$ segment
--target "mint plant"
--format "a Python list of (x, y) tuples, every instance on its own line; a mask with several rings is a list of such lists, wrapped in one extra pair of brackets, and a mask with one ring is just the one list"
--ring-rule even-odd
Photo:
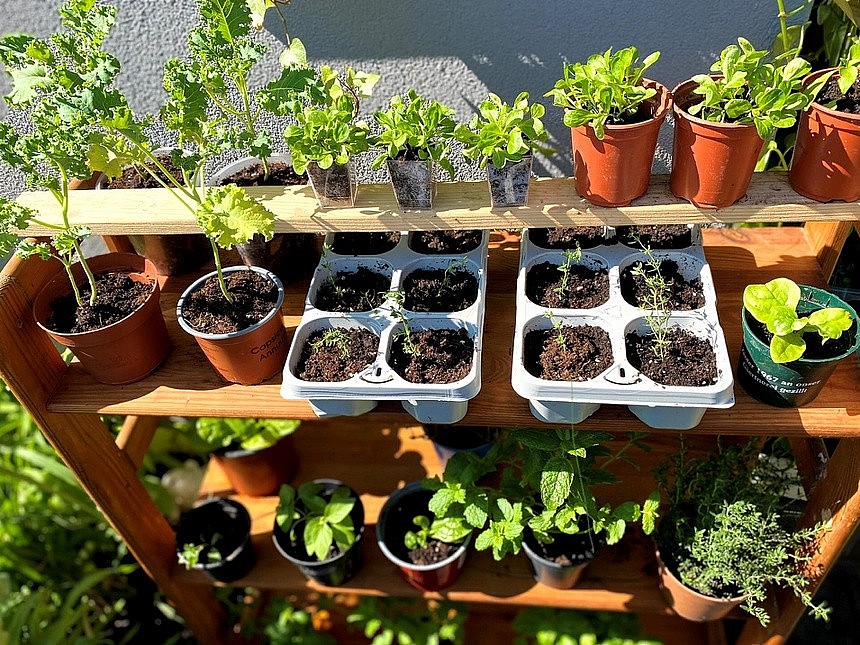
[(856, 81), (858, 77), (858, 67), (860, 67), (860, 36), (855, 36), (852, 41), (850, 46), (843, 57), (839, 60), (836, 72), (838, 76), (837, 84), (842, 95), (846, 94)]
[(628, 47), (613, 53), (611, 48), (602, 54), (594, 54), (584, 63), (568, 63), (564, 65), (563, 76), (545, 96), (552, 97), (554, 105), (565, 109), (563, 121), (565, 125), (572, 128), (587, 124), (592, 127), (598, 140), (604, 139), (605, 125), (621, 124), (636, 113), (642, 104), (656, 94), (656, 89), (642, 86), (644, 72), (659, 59), (660, 52), (652, 52), (638, 66), (639, 54), (636, 47)]
[(210, 451), (237, 446), (243, 450), (259, 451), (275, 445), (279, 440), (287, 436), (296, 430), (301, 422), (297, 420), (281, 419), (273, 419), (202, 417), (195, 420), (194, 429), (198, 437), (209, 446)]
[(510, 106), (497, 95), (492, 93), (479, 105), (478, 114), (474, 115), (468, 124), (459, 124), (456, 128), (453, 136), (464, 145), (463, 153), (466, 158), (484, 168), (491, 162), (495, 168), (503, 168), (508, 161), (516, 163), (535, 150), (548, 154), (554, 150), (540, 143), (548, 139), (548, 134), (541, 119), (545, 113), (545, 107), (539, 103), (529, 104), (529, 92), (521, 92)]
[(693, 90), (694, 94), (702, 96), (701, 101), (685, 108), (692, 115), (711, 122), (748, 123), (754, 124), (760, 137), (766, 141), (772, 139), (777, 128), (786, 128), (795, 125), (798, 111), (806, 109), (822, 87), (826, 79), (820, 79), (804, 88), (802, 82), (811, 69), (811, 65), (802, 58), (796, 56), (783, 65), (775, 65), (769, 58), (769, 51), (756, 49), (748, 40), (739, 37), (738, 44), (728, 45), (721, 53), (719, 58), (710, 69), (720, 75), (716, 78), (702, 73), (691, 78), (699, 85)]
[(831, 339), (838, 339), (853, 323), (851, 315), (847, 310), (837, 307), (818, 308), (807, 316), (799, 316), (797, 310), (801, 297), (801, 288), (789, 278), (777, 278), (764, 284), (748, 284), (743, 293), (743, 302), (745, 309), (773, 335), (769, 347), (771, 359), (776, 363), (789, 363), (802, 357), (806, 349), (806, 342), (803, 338), (804, 333), (817, 332), (824, 343)]
[(184, 544), (181, 551), (178, 554), (178, 562), (186, 567), (186, 569), (191, 570), (203, 564), (216, 564), (222, 562), (222, 554), (215, 548), (218, 541), (220, 541), (221, 535), (216, 533), (213, 537), (210, 544)]
[(382, 127), (382, 131), (369, 139), (369, 145), (385, 148), (383, 152), (375, 158), (371, 166), (374, 171), (380, 169), (386, 159), (429, 161), (437, 162), (453, 180), (454, 168), (447, 158), (456, 125), (453, 110), (435, 101), (429, 101), (419, 95), (414, 89), (410, 89), (406, 97), (396, 96), (391, 99), (388, 110), (374, 113), (374, 120)]
[(353, 545), (356, 538), (354, 525), (350, 514), (357, 502), (348, 487), (340, 485), (329, 495), (324, 495), (325, 485), (320, 483), (306, 482), (296, 490), (287, 484), (282, 485), (279, 494), (279, 501), (276, 511), (276, 521), (279, 527), (288, 534), (293, 542), (298, 541), (298, 529), (302, 530), (301, 541), (304, 545), (307, 553), (321, 562), (327, 559), (333, 545), (342, 553)]

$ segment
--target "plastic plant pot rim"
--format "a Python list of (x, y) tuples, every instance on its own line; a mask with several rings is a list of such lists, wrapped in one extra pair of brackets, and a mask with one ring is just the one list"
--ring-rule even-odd
[(559, 571), (564, 570), (568, 570), (587, 565), (595, 560), (602, 545), (598, 542), (595, 546), (595, 552), (594, 556), (586, 560), (569, 564), (562, 564), (549, 560), (538, 554), (531, 548), (524, 539), (521, 546), (528, 556), (540, 562), (543, 567)]
[[(671, 111), (674, 103), (674, 90), (670, 93), (668, 87), (661, 83), (652, 79), (643, 78), (640, 85), (654, 88), (658, 91), (654, 96), (639, 105), (648, 104), (654, 104), (654, 112), (645, 120), (630, 124), (604, 124), (604, 130), (611, 132), (617, 132), (622, 133), (635, 130), (652, 121), (665, 119), (666, 115)], [(584, 128), (593, 129), (589, 122), (581, 126), (577, 126), (569, 129)], [(564, 113), (570, 111), (571, 107), (564, 107)], [(662, 100), (664, 96), (666, 100)]]
[[(692, 103), (685, 101), (688, 97), (693, 95), (692, 89), (698, 85), (692, 79), (688, 79), (673, 88), (672, 93), (674, 98), (673, 109), (677, 119), (680, 114), (685, 119), (693, 123), (703, 127), (712, 129), (717, 132), (723, 132), (727, 133), (738, 132), (745, 130), (755, 129), (755, 123), (730, 123), (709, 121), (691, 114), (686, 110)], [(722, 78), (722, 75), (710, 75), (715, 79)], [(679, 92), (682, 100), (678, 100)], [(690, 88), (689, 92), (685, 91)]]
[[(210, 183), (216, 186), (220, 184), (229, 176), (253, 166), (262, 163), (261, 158), (254, 156), (245, 156), (218, 169), (212, 176)], [(276, 152), (265, 158), (269, 162), (279, 162), (288, 164), (292, 164), (291, 154), (288, 151), (284, 152)]]
[(177, 322), (184, 331), (193, 336), (207, 340), (220, 340), (234, 338), (247, 334), (271, 320), (274, 316), (279, 315), (284, 298), (284, 287), (279, 278), (273, 273), (261, 267), (232, 266), (224, 268), (222, 272), (226, 274), (241, 271), (253, 271), (271, 280), (278, 287), (278, 298), (271, 311), (261, 320), (246, 328), (238, 331), (221, 334), (206, 333), (195, 330), (186, 322), (182, 313), (182, 308), (189, 294), (196, 290), (208, 279), (213, 276), (217, 277), (217, 271), (210, 272), (195, 280), (182, 294), (177, 302), (176, 309)]
[[(217, 497), (206, 500), (193, 508), (189, 512), (199, 509), (207, 509), (208, 506), (216, 505), (220, 508), (227, 506), (235, 508), (238, 514), (236, 519), (231, 521), (240, 521), (248, 526), (245, 527), (246, 535), (244, 540), (228, 555), (223, 557), (222, 561), (211, 563), (199, 563), (191, 567), (195, 570), (200, 570), (207, 571), (221, 567), (225, 563), (229, 563), (239, 557), (240, 553), (251, 546), (250, 538), (251, 524), (251, 519), (250, 514), (245, 506), (239, 502), (228, 498)], [(176, 548), (177, 554), (182, 549), (177, 542)]]
[[(813, 108), (816, 110), (826, 114), (835, 119), (844, 120), (846, 124), (850, 124), (856, 127), (860, 127), (860, 114), (853, 114), (844, 112), (830, 108), (817, 101), (813, 101), (810, 106), (807, 112), (811, 112)], [(804, 87), (817, 78), (827, 73), (834, 72), (838, 69), (834, 67), (830, 67), (809, 74), (803, 81)]]

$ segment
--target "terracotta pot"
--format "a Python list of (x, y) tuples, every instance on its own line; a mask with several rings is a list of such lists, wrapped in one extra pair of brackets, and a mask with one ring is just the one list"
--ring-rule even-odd
[[(802, 195), (821, 202), (836, 200), (851, 201), (860, 200), (860, 115), (841, 112), (813, 102), (808, 110), (801, 114), (789, 177), (793, 189)], [(833, 69), (814, 72), (804, 80), (805, 86)]]
[[(171, 346), (159, 301), (160, 291), (155, 277), (156, 271), (151, 262), (136, 254), (114, 253), (89, 258), (87, 262), (93, 273), (127, 272), (134, 281), (143, 283), (154, 280), (153, 290), (142, 306), (120, 321), (97, 330), (78, 333), (61, 333), (48, 328), (45, 323), (52, 312), (51, 304), (54, 300), (71, 292), (68, 274), (63, 270), (47, 283), (34, 300), (33, 314), (37, 323), (53, 340), (70, 349), (89, 373), (99, 382), (118, 385), (138, 381), (154, 371), (168, 356)], [(71, 268), (77, 284), (85, 282), (85, 275), (80, 263)]]
[(688, 620), (698, 622), (705, 622), (721, 619), (744, 602), (745, 596), (740, 596), (728, 599), (716, 598), (704, 595), (684, 585), (672, 572), (661, 559), (659, 551), (657, 551), (658, 572), (660, 577), (660, 589), (669, 607), (673, 609), (678, 615)]
[(258, 267), (229, 267), (222, 270), (226, 274), (237, 271), (251, 270), (265, 276), (277, 285), (279, 294), (275, 307), (259, 322), (241, 331), (224, 334), (202, 333), (192, 328), (184, 318), (182, 309), (188, 295), (197, 289), (209, 278), (218, 274), (212, 271), (192, 283), (183, 293), (177, 303), (177, 320), (182, 329), (194, 337), (214, 369), (225, 381), (247, 385), (258, 384), (279, 372), (283, 367), (289, 346), (280, 311), (284, 296), (284, 286), (273, 273)]
[(223, 470), (234, 490), (241, 495), (262, 496), (275, 494), (282, 484), (289, 482), (297, 470), (298, 460), (292, 435), (287, 435), (265, 450), (233, 450), (214, 452), (211, 457)]
[(590, 124), (571, 128), (576, 193), (594, 204), (607, 207), (623, 206), (647, 192), (656, 144), (660, 129), (672, 104), (672, 96), (666, 87), (654, 81), (644, 80), (643, 85), (657, 89), (657, 94), (642, 105), (651, 118), (643, 122), (627, 125), (606, 125), (603, 140), (598, 139)]
[(673, 89), (674, 100), (675, 132), (670, 187), (673, 194), (702, 208), (722, 208), (732, 205), (746, 194), (756, 164), (760, 156), (764, 143), (753, 124), (713, 123), (691, 115), (685, 110), (697, 99), (692, 90), (698, 85), (690, 79)]

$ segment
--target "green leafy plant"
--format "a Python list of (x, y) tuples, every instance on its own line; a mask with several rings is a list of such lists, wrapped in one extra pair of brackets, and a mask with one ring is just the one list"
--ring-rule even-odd
[(695, 75), (692, 80), (698, 84), (693, 93), (702, 96), (702, 100), (685, 108), (690, 114), (712, 122), (750, 123), (754, 124), (760, 137), (766, 141), (772, 139), (777, 128), (788, 128), (795, 124), (798, 111), (806, 109), (812, 101), (826, 80), (820, 79), (804, 88), (802, 82), (812, 67), (804, 58), (796, 57), (781, 65), (776, 65), (768, 59), (770, 53), (766, 50), (757, 50), (747, 39), (739, 38), (738, 43), (729, 45), (721, 52), (719, 60), (712, 65), (711, 71), (719, 73), (716, 78), (706, 74)]
[(456, 125), (453, 110), (435, 101), (429, 101), (419, 95), (414, 89), (410, 89), (405, 97), (395, 96), (390, 101), (389, 108), (385, 111), (379, 111), (374, 114), (374, 120), (382, 127), (382, 131), (369, 139), (369, 145), (386, 148), (383, 152), (374, 159), (371, 168), (375, 170), (380, 169), (386, 159), (433, 161), (439, 164), (454, 179), (454, 168), (447, 158)]
[(441, 294), (446, 289), (450, 287), (451, 281), (458, 272), (466, 267), (468, 260), (464, 257), (457, 259), (450, 259), (443, 273), (443, 278), (437, 291), (437, 295)]
[(527, 607), (518, 612), (512, 624), (513, 629), (517, 635), (514, 645), (661, 645), (661, 641), (642, 637), (639, 622), (635, 615), (612, 612), (593, 612), (543, 607)]
[(839, 59), (837, 68), (834, 73), (838, 76), (837, 82), (840, 92), (846, 95), (858, 78), (858, 67), (860, 67), (860, 36), (855, 36), (844, 55)]
[(784, 492), (799, 483), (792, 459), (775, 458), (759, 453), (760, 441), (756, 439), (731, 447), (718, 446), (717, 451), (696, 459), (689, 458), (682, 436), (681, 450), (666, 461), (655, 473), (669, 503), (657, 533), (657, 542), (664, 561), (679, 577), (684, 584), (703, 594), (715, 597), (744, 596), (742, 608), (767, 626), (770, 618), (764, 605), (769, 588), (789, 589), (818, 617), (827, 617), (828, 609), (813, 604), (804, 567), (814, 556), (816, 538), (827, 524), (795, 530)]
[[(633, 445), (648, 450), (640, 434), (629, 434), (626, 442), (613, 454), (603, 444), (612, 437), (608, 434), (583, 430), (559, 429), (552, 431), (523, 429), (509, 431), (504, 439), (493, 446), (485, 458), (480, 458), (470, 453), (458, 453), (448, 461), (442, 481), (435, 479), (424, 480), (426, 485), (435, 491), (428, 506), (436, 519), (447, 521), (450, 526), (479, 531), (474, 544), (478, 550), (491, 549), (496, 560), (521, 550), (524, 529), (529, 528), (540, 542), (549, 543), (559, 534), (575, 534), (589, 531), (596, 535), (604, 535), (608, 544), (617, 543), (624, 534), (628, 523), (640, 521), (645, 532), (650, 534), (654, 528), (659, 500), (655, 491), (642, 505), (632, 501), (616, 505), (600, 504), (592, 490), (593, 485), (618, 481), (608, 468), (617, 459), (627, 459), (626, 453)], [(495, 470), (502, 465), (500, 487), (483, 486), (476, 483), (480, 477)], [(599, 466), (595, 461), (598, 457), (605, 458)]]
[(553, 290), (555, 293), (562, 294), (566, 293), (572, 267), (579, 264), (582, 260), (582, 249), (577, 239), (575, 249), (565, 249), (563, 252), (563, 262), (558, 266), (558, 270), (562, 273), (562, 281), (560, 285)]
[(503, 168), (508, 161), (516, 163), (535, 150), (548, 154), (553, 150), (540, 144), (548, 139), (548, 134), (541, 119), (545, 113), (543, 105), (536, 103), (529, 105), (529, 92), (521, 92), (510, 106), (497, 95), (492, 93), (479, 105), (478, 114), (474, 115), (468, 124), (460, 124), (456, 127), (454, 135), (457, 140), (464, 144), (463, 155), (483, 169), (490, 162), (497, 168)]
[(642, 86), (644, 72), (659, 59), (660, 52), (651, 53), (637, 66), (639, 55), (636, 47), (628, 47), (613, 53), (611, 48), (602, 54), (594, 54), (584, 63), (568, 63), (564, 65), (563, 76), (545, 96), (553, 98), (554, 105), (565, 108), (564, 124), (571, 128), (589, 124), (593, 129), (597, 138), (603, 140), (606, 125), (624, 123), (626, 119), (635, 114), (642, 104), (656, 94), (656, 89)]
[(195, 568), (200, 562), (200, 557), (205, 547), (203, 544), (184, 544), (178, 555), (178, 561), (189, 570)]
[(458, 645), (464, 642), (464, 624), (467, 617), (466, 605), (451, 602), (419, 599), (362, 597), (357, 606), (347, 615), (347, 622), (363, 629), (364, 636), (371, 640), (372, 645), (439, 645), (443, 643)]
[(325, 330), (320, 338), (311, 343), (311, 349), (318, 350), (324, 347), (336, 347), (340, 352), (341, 356), (345, 359), (350, 356), (350, 336), (339, 328), (331, 328)]
[(410, 325), (410, 319), (404, 307), (405, 295), (403, 291), (394, 289), (385, 293), (384, 297), (390, 303), (387, 309), (388, 313), (397, 321), (401, 324), (397, 337), (403, 337), (403, 350), (408, 354), (419, 355), (420, 351), (415, 341), (413, 331)]
[(279, 501), (276, 511), (276, 521), (281, 529), (289, 534), (292, 541), (298, 541), (298, 529), (302, 530), (302, 541), (308, 554), (322, 561), (327, 559), (334, 544), (342, 553), (355, 543), (355, 528), (350, 514), (356, 503), (349, 488), (345, 486), (339, 486), (329, 495), (324, 495), (325, 485), (320, 483), (306, 482), (296, 490), (286, 484), (282, 485), (279, 494)]
[(645, 261), (635, 263), (631, 270), (632, 274), (641, 278), (645, 285), (646, 291), (639, 308), (646, 310), (645, 319), (653, 338), (651, 350), (655, 357), (661, 361), (665, 360), (670, 345), (669, 334), (670, 311), (669, 306), (670, 290), (661, 271), (661, 262), (654, 254), (650, 246), (642, 243), (638, 236), (633, 239), (639, 246), (645, 257)]
[(777, 278), (764, 284), (754, 284), (746, 286), (743, 293), (743, 302), (745, 309), (773, 335), (769, 346), (771, 359), (776, 363), (786, 363), (797, 360), (802, 357), (806, 349), (806, 343), (802, 334), (814, 332), (818, 333), (823, 342), (841, 337), (842, 333), (849, 329), (853, 322), (850, 314), (847, 310), (836, 307), (819, 308), (806, 316), (798, 316), (797, 309), (801, 299), (801, 288), (788, 278)]
[(286, 599), (276, 598), (269, 603), (260, 629), (259, 629), (267, 644), (274, 645), (335, 645), (337, 640), (332, 636), (315, 630), (313, 616), (306, 610), (296, 607)]
[(299, 420), (279, 419), (237, 418), (218, 418), (205, 417), (196, 419), (194, 426), (197, 435), (209, 446), (211, 451), (236, 447), (245, 450), (259, 451), (273, 446), (281, 439), (293, 433), (302, 424)]

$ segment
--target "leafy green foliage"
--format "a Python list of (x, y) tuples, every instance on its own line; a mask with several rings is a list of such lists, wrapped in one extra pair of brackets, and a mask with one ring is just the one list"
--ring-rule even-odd
[(464, 623), (468, 614), (465, 605), (450, 602), (418, 599), (363, 597), (347, 617), (347, 622), (363, 629), (364, 636), (371, 640), (372, 645), (438, 645), (445, 643), (460, 645), (464, 642)]
[(419, 95), (414, 89), (410, 89), (406, 97), (396, 96), (391, 99), (388, 110), (375, 112), (374, 119), (382, 128), (381, 133), (369, 139), (369, 145), (382, 147), (386, 150), (374, 159), (371, 167), (375, 170), (381, 168), (386, 159), (421, 160), (435, 161), (453, 177), (455, 173), (450, 161), (446, 158), (456, 125), (453, 110), (435, 101), (428, 101)]
[(205, 547), (203, 544), (184, 544), (178, 555), (178, 562), (190, 570), (198, 566), (200, 561), (200, 557)]
[(194, 427), (198, 436), (214, 450), (235, 446), (239, 446), (242, 450), (263, 450), (273, 445), (296, 430), (301, 422), (297, 420), (279, 419), (225, 418), (209, 418), (205, 417), (196, 419)]
[(656, 94), (656, 89), (642, 86), (644, 72), (659, 59), (660, 52), (651, 53), (637, 66), (639, 54), (635, 47), (627, 47), (613, 54), (611, 48), (602, 54), (594, 54), (584, 63), (569, 63), (564, 65), (563, 76), (545, 96), (553, 98), (554, 105), (565, 108), (564, 124), (571, 128), (589, 124), (593, 129), (597, 138), (603, 140), (606, 125), (623, 123), (625, 119), (635, 114), (642, 104)]
[(642, 631), (636, 615), (611, 612), (592, 612), (542, 607), (529, 607), (520, 610), (514, 620), (512, 626), (517, 635), (514, 645), (660, 645), (660, 641), (641, 637)]
[(562, 281), (558, 287), (554, 288), (554, 293), (563, 294), (567, 292), (571, 272), (574, 265), (578, 265), (582, 260), (582, 249), (577, 239), (575, 249), (565, 249), (563, 252), (563, 262), (558, 266), (558, 270), (562, 273)]
[(303, 527), (302, 541), (309, 556), (313, 556), (320, 561), (326, 560), (333, 545), (342, 553), (355, 543), (355, 528), (350, 514), (356, 503), (349, 488), (345, 486), (338, 486), (333, 492), (324, 494), (325, 484), (308, 482), (299, 487), (297, 491), (287, 484), (282, 485), (279, 494), (279, 502), (276, 512), (276, 521), (282, 530), (289, 533), (291, 540), (296, 541), (298, 528)]
[(801, 299), (801, 288), (788, 278), (777, 278), (764, 284), (747, 285), (744, 290), (743, 301), (745, 309), (758, 321), (766, 325), (768, 331), (773, 335), (769, 345), (771, 359), (776, 363), (787, 363), (801, 358), (807, 347), (802, 335), (806, 333), (817, 332), (824, 342), (841, 337), (842, 333), (850, 328), (853, 322), (850, 314), (847, 310), (836, 307), (819, 308), (806, 316), (799, 317), (796, 311)]
[(272, 238), (274, 225), (274, 214), (248, 195), (244, 190), (232, 184), (224, 186), (212, 187), (207, 191), (206, 196), (197, 209), (197, 218), (198, 224), (205, 234), (221, 248), (230, 249), (236, 245), (246, 243), (252, 239), (256, 233), (268, 240)]
[(720, 76), (715, 77), (705, 74), (695, 75), (692, 80), (698, 84), (693, 93), (703, 97), (701, 101), (685, 108), (690, 114), (712, 122), (750, 123), (754, 124), (760, 137), (766, 141), (772, 139), (777, 128), (788, 128), (795, 124), (798, 111), (806, 109), (819, 91), (826, 78), (804, 88), (802, 82), (812, 66), (799, 56), (782, 65), (776, 65), (768, 59), (769, 53), (765, 50), (756, 50), (748, 40), (739, 37), (738, 44), (730, 44), (721, 52), (719, 60), (712, 65), (711, 70)]
[(261, 630), (266, 643), (273, 645), (335, 645), (336, 641), (333, 637), (325, 633), (317, 632), (314, 628), (312, 617), (308, 612), (292, 605), (288, 600), (281, 598), (275, 598), (268, 605), (263, 626)]
[(842, 94), (846, 94), (856, 81), (858, 76), (858, 68), (860, 68), (860, 37), (856, 36), (853, 39), (844, 56), (839, 59), (837, 71), (838, 77), (837, 83)]
[(823, 524), (794, 530), (783, 492), (800, 483), (791, 455), (777, 451), (772, 455), (759, 454), (759, 440), (754, 439), (736, 446), (720, 447), (718, 451), (697, 459), (689, 459), (682, 437), (681, 450), (662, 465), (655, 474), (670, 505), (657, 531), (657, 540), (663, 559), (676, 569), (683, 583), (704, 594), (718, 597), (745, 596), (743, 608), (766, 626), (770, 618), (764, 606), (764, 600), (771, 585), (790, 590), (819, 617), (826, 617), (827, 609), (812, 604), (804, 568), (814, 555), (817, 536), (827, 527)]
[(529, 92), (521, 92), (510, 106), (497, 95), (492, 93), (479, 105), (478, 114), (474, 115), (468, 124), (460, 124), (456, 127), (454, 135), (457, 140), (464, 144), (463, 155), (483, 169), (490, 161), (497, 168), (503, 168), (507, 162), (520, 162), (524, 156), (536, 150), (547, 154), (553, 152), (551, 148), (541, 145), (549, 137), (541, 119), (545, 113), (544, 106), (537, 103), (529, 105)]

